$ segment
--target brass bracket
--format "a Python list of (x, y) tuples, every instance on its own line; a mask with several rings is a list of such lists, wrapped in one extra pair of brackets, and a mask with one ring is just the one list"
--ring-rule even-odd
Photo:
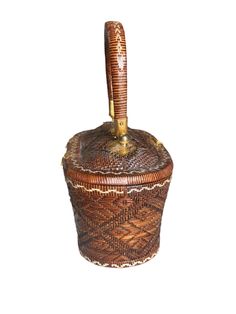
[(150, 142), (153, 144), (151, 145), (153, 145), (158, 149), (162, 147), (163, 146), (162, 142), (161, 142), (154, 137), (155, 136), (149, 135)]
[(127, 123), (127, 118), (123, 118), (121, 119), (116, 119), (114, 120), (115, 128), (115, 135), (117, 138), (121, 138), (126, 135), (127, 135), (127, 128), (128, 130)]
[(115, 101), (111, 100), (109, 102), (109, 114), (112, 119), (113, 121), (114, 119), (114, 102)]
[(110, 152), (121, 156), (126, 156), (136, 150), (136, 146), (134, 142), (125, 135), (123, 137), (117, 138), (108, 143), (108, 148)]
[(121, 156), (125, 156), (129, 154), (135, 150), (136, 146), (133, 141), (130, 140), (128, 135), (127, 134), (128, 129), (127, 122), (127, 117), (125, 118), (121, 118), (115, 119), (114, 117), (114, 103), (111, 99), (110, 104), (109, 111), (110, 115), (113, 119), (113, 123), (110, 131), (114, 138), (108, 145), (108, 149), (113, 153), (115, 153)]

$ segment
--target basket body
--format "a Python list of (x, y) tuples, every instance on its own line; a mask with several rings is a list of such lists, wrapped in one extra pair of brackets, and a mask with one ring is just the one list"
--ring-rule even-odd
[(160, 231), (163, 209), (169, 187), (170, 177), (155, 183), (130, 186), (109, 186), (86, 184), (82, 182), (67, 180), (68, 187), (74, 214), (78, 237), (79, 248), (82, 255), (88, 260), (98, 265), (114, 267), (124, 267), (138, 265), (143, 263), (149, 260), (156, 255), (160, 242)]

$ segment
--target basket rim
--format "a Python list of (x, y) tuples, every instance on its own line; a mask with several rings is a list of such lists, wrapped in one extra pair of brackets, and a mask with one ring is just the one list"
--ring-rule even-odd
[(164, 168), (158, 171), (154, 172), (149, 172), (141, 174), (123, 175), (118, 176), (105, 174), (93, 174), (86, 172), (80, 171), (77, 169), (70, 168), (66, 165), (66, 161), (64, 159), (62, 162), (64, 170), (65, 177), (74, 181), (77, 181), (89, 184), (102, 185), (117, 186), (121, 185), (122, 186), (129, 186), (147, 184), (160, 181), (171, 176), (173, 169), (173, 160)]

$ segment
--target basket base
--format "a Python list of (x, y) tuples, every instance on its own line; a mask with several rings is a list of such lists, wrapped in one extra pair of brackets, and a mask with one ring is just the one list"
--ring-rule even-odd
[(158, 252), (158, 251), (151, 255), (146, 257), (146, 258), (139, 260), (135, 260), (122, 263), (117, 264), (115, 263), (110, 264), (108, 263), (100, 263), (99, 261), (93, 260), (86, 256), (80, 251), (81, 256), (85, 258), (88, 261), (94, 264), (94, 265), (106, 267), (117, 268), (123, 268), (135, 266), (143, 264), (147, 262), (156, 256)]

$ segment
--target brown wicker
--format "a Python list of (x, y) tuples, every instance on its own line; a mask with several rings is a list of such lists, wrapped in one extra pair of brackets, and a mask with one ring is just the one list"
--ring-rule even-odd
[(170, 182), (173, 166), (171, 158), (164, 146), (154, 137), (146, 132), (133, 129), (127, 127), (127, 68), (126, 47), (124, 30), (120, 22), (106, 22), (105, 27), (105, 47), (107, 82), (109, 101), (109, 111), (113, 122), (108, 122), (95, 129), (78, 133), (71, 138), (67, 145), (67, 151), (63, 159), (63, 165), (65, 177), (68, 187), (77, 228), (79, 249), (82, 255), (88, 260), (97, 265), (116, 267), (124, 267), (138, 265), (147, 261), (156, 255), (160, 241), (160, 229), (163, 210)]

